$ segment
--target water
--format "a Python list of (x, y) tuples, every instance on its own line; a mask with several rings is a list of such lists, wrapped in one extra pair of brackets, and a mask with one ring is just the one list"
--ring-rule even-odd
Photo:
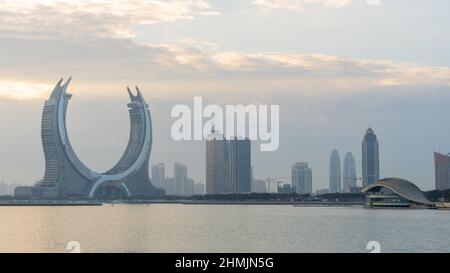
[(0, 252), (68, 252), (65, 247), (69, 241), (79, 241), (82, 252), (368, 252), (366, 248), (368, 241), (379, 241), (382, 252), (450, 252), (450, 211), (424, 210), (371, 210), (358, 207), (352, 208), (312, 208), (272, 205), (245, 206), (241, 205), (174, 205), (157, 204), (153, 205), (106, 205), (102, 207), (0, 207)]

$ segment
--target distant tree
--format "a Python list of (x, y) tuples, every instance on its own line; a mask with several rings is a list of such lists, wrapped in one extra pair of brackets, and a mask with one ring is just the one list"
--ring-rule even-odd
[(326, 193), (328, 194), (324, 194), (316, 196), (316, 198), (324, 200), (328, 200), (351, 201), (360, 201), (365, 199), (365, 194), (363, 193)]
[(0, 201), (5, 201), (14, 200), (14, 197), (10, 195), (3, 195), (1, 196), (0, 197)]
[(448, 190), (440, 191), (438, 190), (428, 191), (424, 193), (428, 200), (435, 202), (443, 200), (445, 202), (449, 202), (450, 200), (450, 189), (446, 189)]

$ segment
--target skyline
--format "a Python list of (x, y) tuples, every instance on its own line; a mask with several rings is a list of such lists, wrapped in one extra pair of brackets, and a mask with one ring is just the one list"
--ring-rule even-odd
[[(75, 150), (81, 160), (97, 171), (105, 171), (119, 157), (126, 146), (128, 121), (125, 110), (122, 86), (138, 84), (149, 102), (154, 120), (155, 142), (150, 164), (179, 162), (189, 165), (190, 177), (204, 184), (205, 142), (174, 142), (170, 137), (170, 109), (177, 104), (192, 105), (193, 96), (203, 96), (205, 103), (224, 104), (280, 104), (280, 148), (275, 152), (262, 153), (253, 143), (252, 156), (255, 178), (288, 176), (294, 162), (308, 162), (314, 173), (313, 189), (328, 188), (328, 158), (331, 150), (350, 151), (355, 155), (357, 174), (361, 173), (361, 139), (366, 128), (373, 127), (379, 137), (381, 177), (404, 177), (425, 190), (434, 188), (433, 152), (450, 153), (450, 128), (444, 128), (450, 117), (450, 66), (448, 17), (449, 1), (382, 1), (381, 6), (370, 6), (364, 1), (272, 1), (268, 0), (230, 1), (137, 1), (135, 6), (116, 0), (100, 6), (91, 1), (46, 1), (46, 8), (34, 0), (20, 2), (0, 1), (0, 73), (0, 149), (0, 179), (8, 183), (32, 184), (42, 177), (43, 157), (40, 142), (39, 118), (44, 99), (50, 93), (56, 78), (74, 76), (77, 80), (71, 92), (75, 94), (67, 113), (69, 135)], [(199, 155), (193, 161), (192, 154)]]
[[(325, 181), (325, 183), (320, 183), (323, 181), (319, 181), (315, 179), (313, 183), (313, 189), (315, 190), (324, 188), (328, 188), (324, 185), (328, 185), (328, 180)], [(430, 179), (429, 178), (430, 182), (429, 184), (433, 184), (433, 185), (428, 185), (428, 188), (424, 187), (425, 189), (433, 189), (433, 188), (434, 182), (434, 177)], [(12, 182), (15, 183), (26, 184), (31, 184), (37, 181), (25, 182), (14, 180)], [(198, 178), (196, 177), (195, 176), (194, 180), (202, 183), (206, 183), (203, 177)], [(181, 161), (190, 166), (196, 164), (191, 164), (194, 162), (185, 161)], [(109, 146), (111, 147), (106, 147), (104, 148), (110, 149), (119, 150), (119, 147), (115, 147)], [(255, 174), (255, 179), (267, 177), (269, 176), (261, 176), (257, 174), (256, 176)], [(168, 162), (178, 162), (181, 160), (175, 159), (170, 159), (172, 160)], [(360, 165), (360, 155), (357, 159), (357, 165)], [(253, 147), (252, 150), (257, 150), (254, 152), (258, 153), (258, 147)], [(159, 159), (153, 159), (152, 161), (151, 159), (152, 164), (158, 160)], [(195, 144), (191, 142), (187, 142), (188, 145), (195, 145)], [(253, 163), (255, 169), (259, 169), (257, 165)], [(10, 182), (12, 181), (7, 181), (4, 179), (2, 180), (7, 182), (8, 183), (12, 183)], [(361, 168), (357, 169), (359, 173), (361, 172)], [(327, 172), (327, 169), (325, 169), (321, 172)], [(280, 173), (283, 174), (279, 176), (285, 176), (285, 173)], [(357, 150), (356, 150), (359, 155), (361, 153)], [(96, 140), (92, 139), (95, 144)], [(251, 146), (255, 146), (253, 142)], [(420, 183), (418, 184), (422, 187), (423, 187)], [(68, 127), (71, 127), (69, 123)], [(325, 162), (328, 159), (324, 159)], [(306, 161), (310, 162), (310, 159)], [(383, 162), (381, 162), (381, 165), (383, 165)], [(382, 177), (387, 177), (383, 175), (382, 175)], [(288, 181), (284, 181), (288, 183), (290, 182)], [(168, 164), (167, 161), (164, 163)], [(70, 118), (70, 113), (69, 116), (69, 120)], [(94, 164), (95, 166), (95, 162), (93, 162)], [(74, 149), (77, 150), (78, 152), (78, 149)], [(383, 151), (380, 152), (383, 153)], [(430, 163), (433, 164), (433, 162)], [(320, 170), (319, 173), (320, 175)]]

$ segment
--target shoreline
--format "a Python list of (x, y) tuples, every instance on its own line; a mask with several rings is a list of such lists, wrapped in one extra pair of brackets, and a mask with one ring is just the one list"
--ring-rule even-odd
[[(110, 201), (112, 202), (104, 201), (24, 201), (0, 202), (0, 207), (90, 207), (108, 205), (114, 206), (115, 205), (165, 205), (163, 204), (172, 205), (208, 205), (217, 206), (230, 205), (253, 206), (268, 206), (272, 205), (281, 206), (306, 207), (330, 207), (341, 208), (362, 207), (366, 207), (365, 203), (361, 201), (344, 201), (340, 202), (332, 201), (201, 201), (179, 200), (137, 200), (135, 201)], [(445, 210), (450, 210), (450, 207), (439, 205), (432, 209)], [(414, 207), (405, 207), (405, 209), (417, 209)], [(385, 208), (396, 208), (394, 207), (382, 207)], [(371, 209), (378, 209), (376, 206)]]
[(15, 207), (13, 206), (21, 207), (28, 206), (26, 207), (39, 206), (60, 206), (64, 207), (75, 206), (92, 206), (115, 205), (143, 205), (166, 204), (168, 205), (172, 204), (187, 205), (284, 205), (298, 207), (341, 207), (364, 206), (364, 202), (312, 202), (290, 201), (197, 201), (175, 200), (172, 201), (168, 200), (157, 200), (153, 201), (116, 201), (110, 202), (104, 201), (90, 202), (50, 201), (46, 202), (42, 201), (14, 202), (0, 202), (0, 207)]
[(0, 207), (37, 207), (41, 206), (44, 207), (57, 206), (64, 207), (85, 206), (103, 206), (104, 203), (99, 202), (85, 203), (79, 203), (73, 202), (75, 203), (63, 202), (59, 202), (61, 203), (55, 202), (12, 202), (8, 203), (0, 203)]

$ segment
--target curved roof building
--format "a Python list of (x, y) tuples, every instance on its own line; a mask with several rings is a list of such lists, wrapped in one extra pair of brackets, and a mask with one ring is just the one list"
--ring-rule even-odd
[(45, 103), (42, 116), (41, 135), (45, 158), (45, 171), (44, 178), (35, 186), (35, 192), (41, 192), (36, 195), (51, 197), (86, 196), (93, 198), (103, 192), (114, 192), (128, 196), (147, 196), (152, 195), (156, 192), (148, 176), (148, 166), (152, 143), (152, 127), (150, 113), (140, 90), (136, 87), (137, 94), (133, 95), (130, 89), (127, 90), (131, 100), (128, 104), (131, 128), (128, 145), (122, 157), (115, 166), (105, 173), (98, 173), (92, 170), (82, 163), (75, 153), (70, 143), (66, 128), (66, 115), (68, 103), (72, 95), (66, 92), (71, 79), (62, 85), (62, 78), (52, 92), (50, 97)]
[(428, 200), (422, 191), (413, 183), (400, 178), (386, 178), (378, 181), (365, 187), (362, 191), (367, 194), (366, 201), (366, 205), (371, 206), (400, 207), (409, 207), (411, 206), (428, 207), (435, 205)]

